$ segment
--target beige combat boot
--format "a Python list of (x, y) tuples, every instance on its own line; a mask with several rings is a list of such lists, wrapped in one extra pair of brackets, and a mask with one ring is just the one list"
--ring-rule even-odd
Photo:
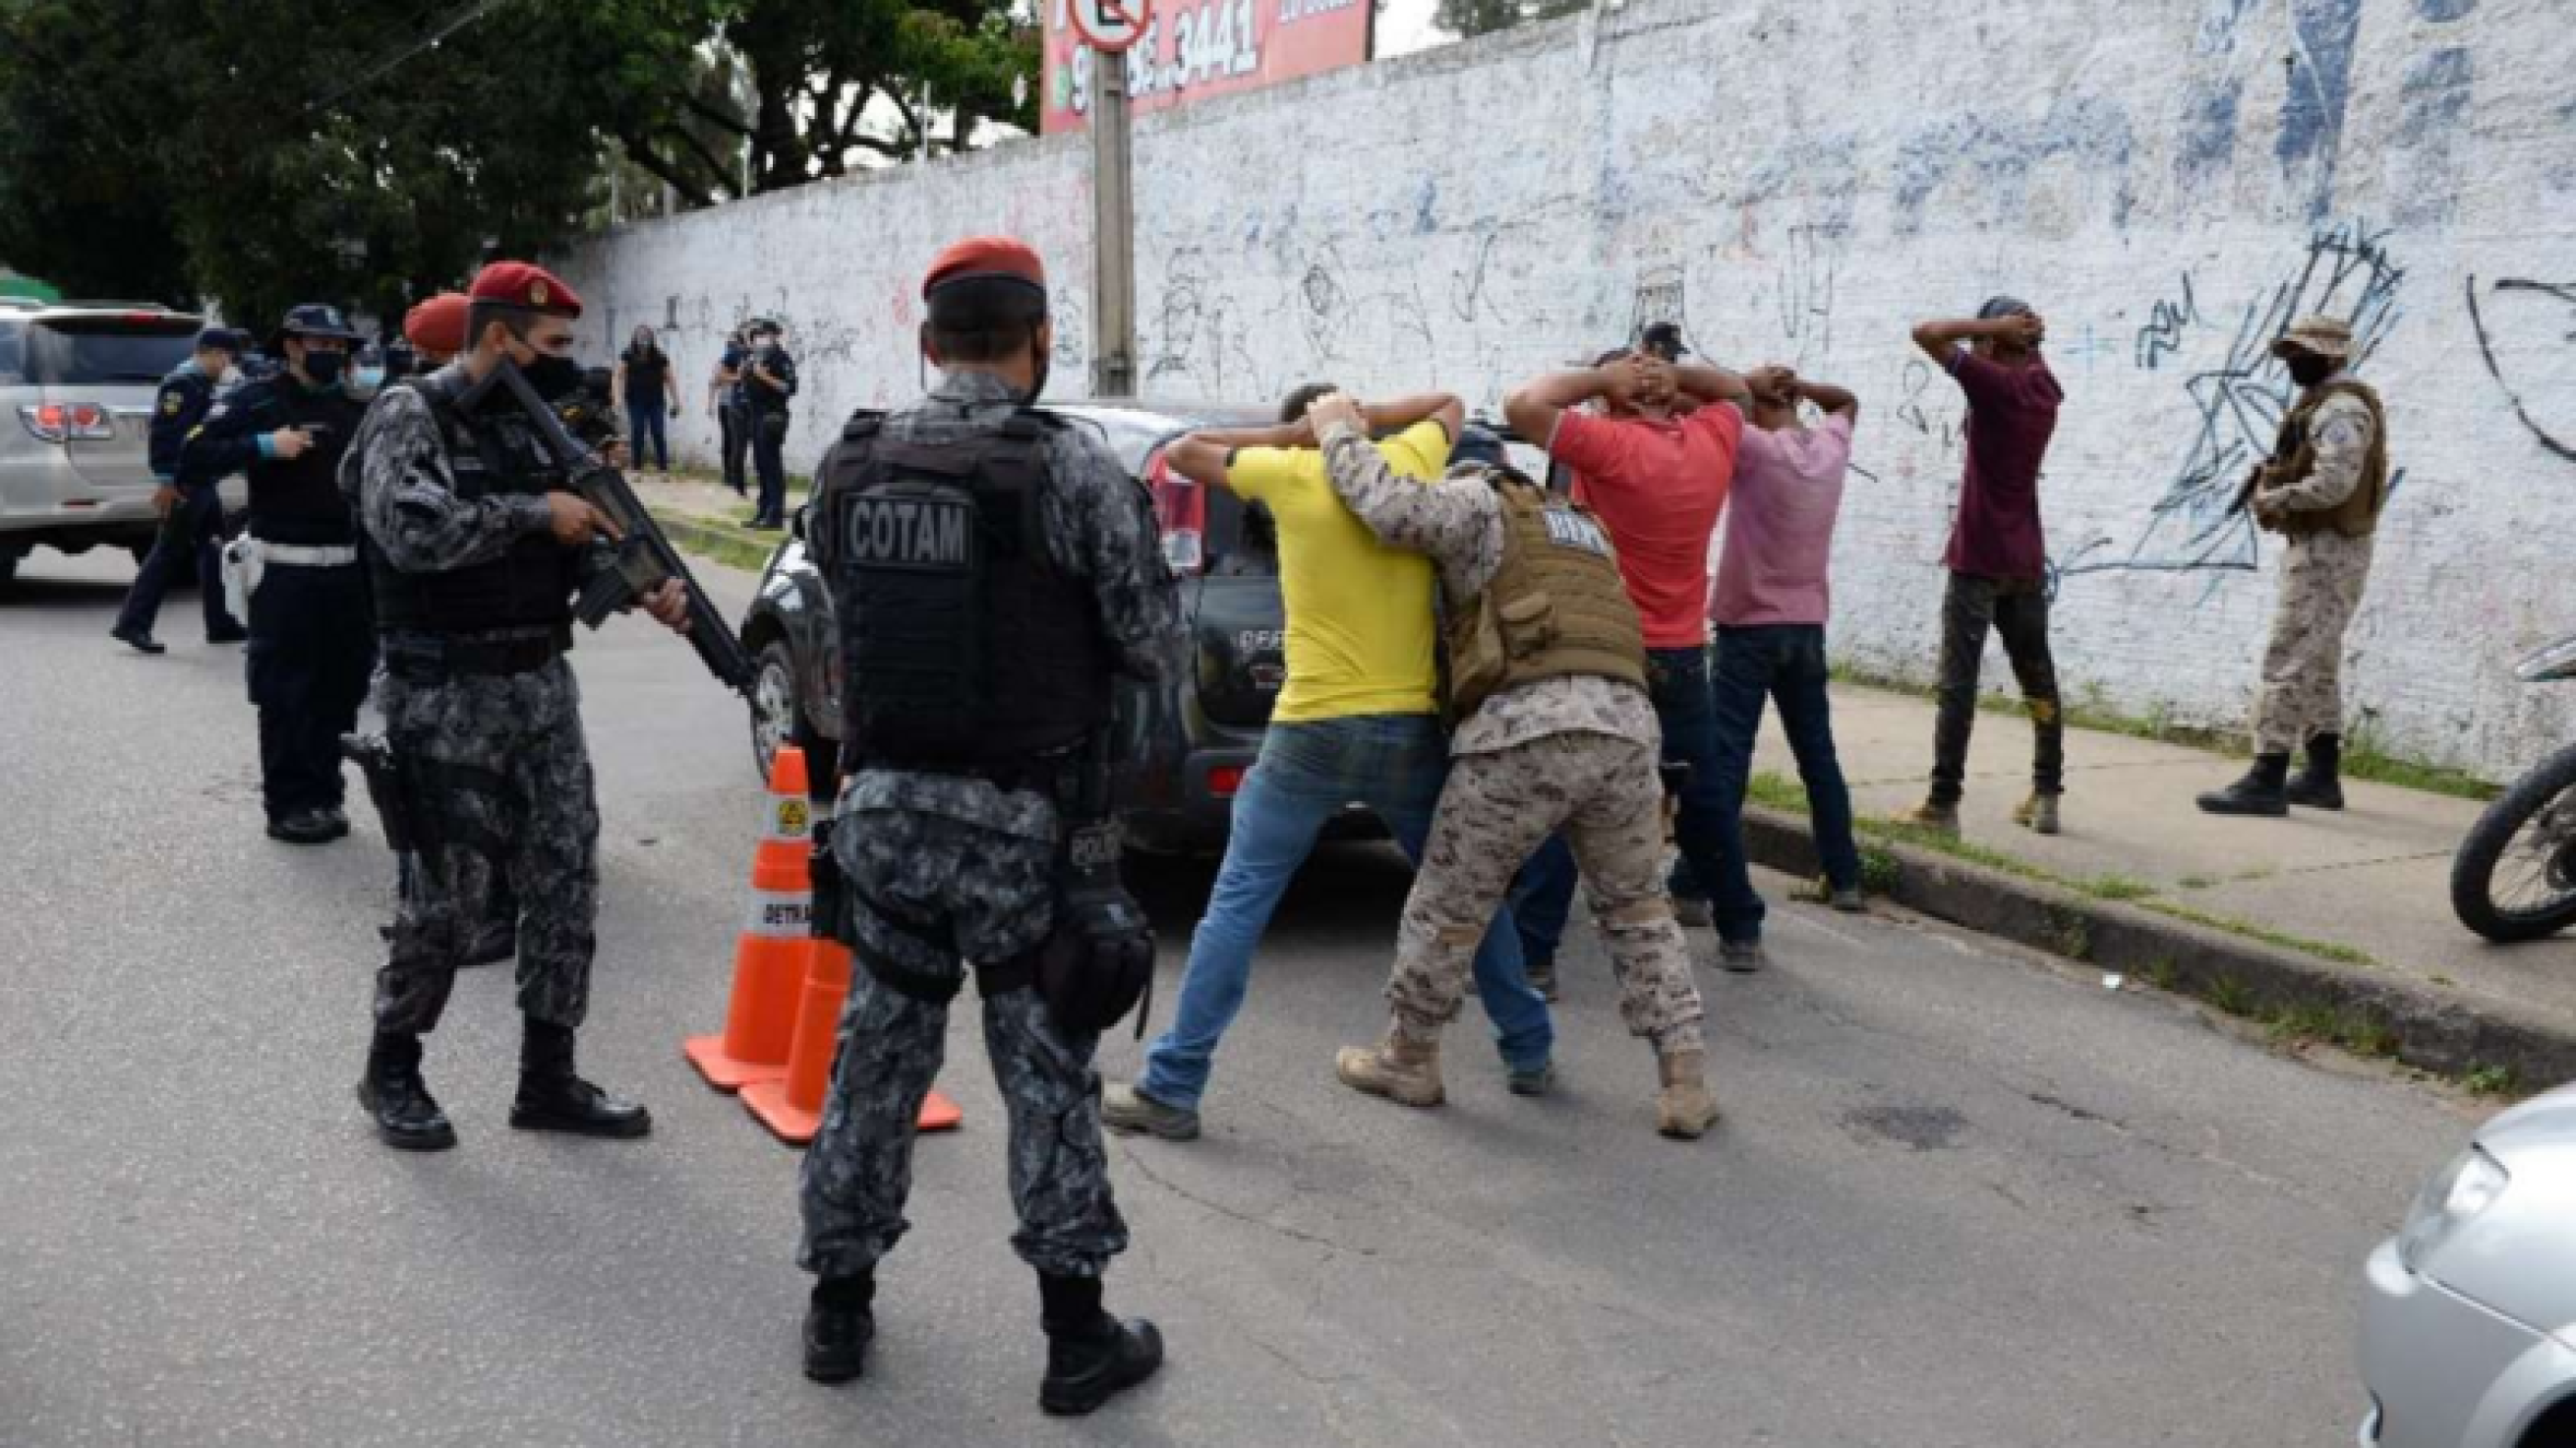
[(1892, 817), (1892, 822), (1900, 826), (1955, 838), (1961, 831), (1957, 804), (1928, 799), (1923, 803), (1908, 811), (1900, 812)]
[(2016, 823), (2041, 835), (2055, 835), (2060, 833), (2059, 796), (2033, 792), (2016, 810), (2013, 817)]
[(1343, 1048), (1337, 1055), (1336, 1078), (1351, 1088), (1413, 1107), (1431, 1107), (1441, 1105), (1446, 1098), (1439, 1067), (1438, 1040), (1418, 1044), (1407, 1040), (1391, 1025), (1383, 1042), (1376, 1046)]
[(1720, 1113), (1704, 1081), (1705, 1050), (1684, 1050), (1662, 1056), (1659, 1060), (1662, 1088), (1658, 1098), (1658, 1131), (1666, 1137), (1686, 1140), (1699, 1138), (1717, 1119)]

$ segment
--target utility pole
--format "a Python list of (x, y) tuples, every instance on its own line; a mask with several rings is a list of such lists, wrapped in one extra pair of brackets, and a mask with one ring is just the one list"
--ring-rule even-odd
[(1130, 114), (1126, 55), (1095, 47), (1090, 54), (1092, 69), (1090, 128), (1093, 141), (1095, 205), (1095, 261), (1093, 326), (1093, 396), (1100, 398), (1127, 398), (1135, 396), (1136, 355)]

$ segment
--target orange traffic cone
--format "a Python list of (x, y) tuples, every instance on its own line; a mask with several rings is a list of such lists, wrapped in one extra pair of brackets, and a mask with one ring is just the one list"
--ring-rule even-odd
[(772, 768), (766, 825), (755, 855), (746, 919), (738, 940), (731, 994), (723, 1034), (687, 1038), (684, 1054), (712, 1086), (726, 1091), (785, 1076), (810, 938), (811, 890), (809, 863), (811, 805), (807, 797), (807, 771), (801, 749), (780, 748)]
[[(739, 1095), (747, 1110), (783, 1141), (793, 1145), (808, 1145), (816, 1135), (836, 1051), (838, 1023), (853, 978), (850, 948), (837, 941), (817, 938), (813, 942), (785, 1077), (746, 1086)], [(952, 1130), (962, 1122), (962, 1110), (934, 1088), (918, 1116), (919, 1131)]]

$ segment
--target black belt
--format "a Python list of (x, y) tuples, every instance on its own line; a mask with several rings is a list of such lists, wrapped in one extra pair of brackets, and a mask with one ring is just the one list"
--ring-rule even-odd
[(573, 643), (569, 625), (546, 634), (502, 639), (399, 633), (388, 633), (383, 641), (386, 667), (393, 676), (416, 682), (433, 682), (453, 676), (509, 676), (538, 671), (568, 651)]
[(1005, 792), (1032, 791), (1062, 802), (1078, 779), (1085, 759), (1077, 751), (1038, 756), (1030, 759), (993, 764), (959, 764), (908, 762), (880, 759), (842, 761), (844, 775), (854, 775), (872, 770), (982, 780)]

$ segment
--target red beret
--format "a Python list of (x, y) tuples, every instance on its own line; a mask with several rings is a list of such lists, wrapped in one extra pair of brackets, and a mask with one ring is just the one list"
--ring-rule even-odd
[(583, 310), (578, 296), (557, 277), (532, 264), (505, 261), (489, 264), (476, 276), (468, 292), (474, 302), (495, 302), (568, 318), (578, 318)]
[(452, 357), (465, 350), (469, 299), (464, 293), (448, 292), (424, 300), (410, 309), (405, 318), (403, 334), (417, 349)]
[(922, 291), (925, 299), (940, 286), (953, 282), (981, 278), (1006, 278), (1021, 281), (1042, 290), (1047, 288), (1043, 262), (1031, 248), (1012, 238), (985, 235), (960, 241), (942, 252), (926, 274)]

